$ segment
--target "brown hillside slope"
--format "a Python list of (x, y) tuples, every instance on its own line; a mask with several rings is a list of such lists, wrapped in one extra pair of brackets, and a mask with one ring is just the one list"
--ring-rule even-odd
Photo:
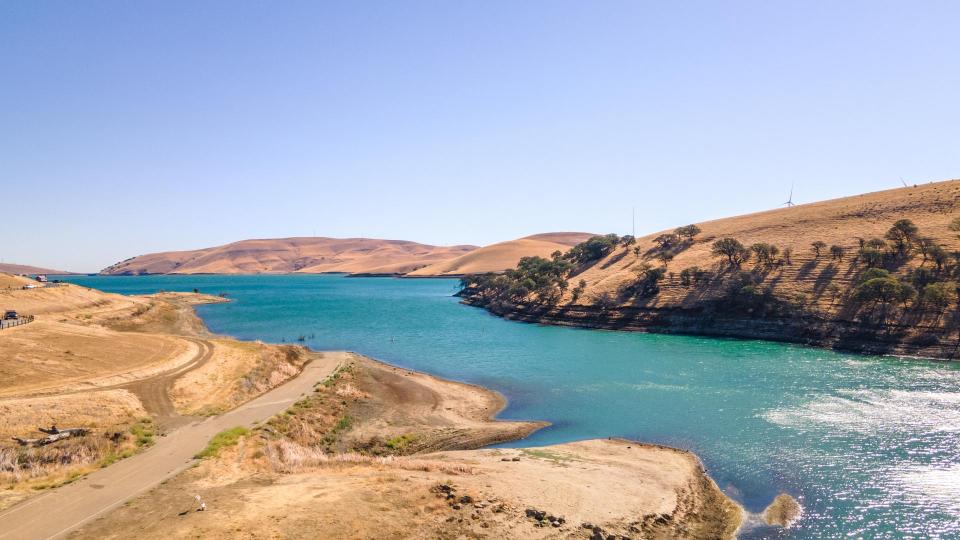
[(46, 274), (63, 275), (72, 273), (66, 271), (40, 267), (8, 263), (0, 263), (0, 273), (15, 274)]
[(574, 245), (594, 236), (590, 233), (568, 232), (557, 232), (533, 235), (514, 240), (498, 243), (483, 247), (456, 258), (436, 263), (409, 273), (410, 277), (455, 276), (487, 272), (500, 272), (515, 267), (521, 257), (528, 256), (548, 257), (557, 250), (564, 252)]
[(405, 241), (357, 238), (343, 239), (320, 237), (245, 240), (221, 246), (190, 251), (156, 253), (135, 257), (113, 265), (103, 270), (103, 274), (189, 274), (288, 273), (292, 272), (313, 273), (335, 272), (400, 274), (443, 260), (453, 258), (474, 250), (476, 246), (434, 246)]
[[(859, 239), (882, 239), (896, 220), (909, 219), (919, 227), (918, 237), (928, 237), (952, 254), (960, 249), (960, 241), (947, 225), (960, 215), (960, 181), (954, 180), (842, 198), (700, 223), (701, 233), (690, 243), (680, 246), (666, 264), (658, 258), (657, 233), (639, 238), (635, 246), (618, 245), (611, 253), (585, 268), (577, 268), (568, 278), (569, 287), (556, 304), (542, 302), (534, 295), (521, 300), (468, 298), (468, 302), (484, 304), (498, 314), (523, 320), (584, 326), (783, 340), (867, 352), (956, 357), (958, 353), (957, 279), (960, 275), (960, 257), (952, 255), (940, 271), (915, 248), (906, 256), (880, 264), (902, 283), (916, 283), (916, 269), (933, 270), (933, 279), (949, 292), (946, 305), (937, 306), (922, 300), (922, 283), (917, 288), (921, 297), (904, 302), (862, 302), (853, 297), (860, 276), (869, 266), (859, 254)], [(711, 254), (713, 242), (724, 237), (735, 238), (747, 247), (760, 242), (776, 245), (781, 252), (771, 264), (761, 264), (755, 256), (738, 268)], [(653, 292), (640, 292), (643, 268), (665, 267), (665, 275)], [(679, 273), (690, 266), (706, 271), (701, 282), (684, 284)], [(810, 244), (821, 240), (827, 246), (817, 258)], [(829, 250), (834, 244), (843, 248), (843, 258), (831, 257)], [(582, 279), (586, 286), (573, 303), (573, 291)], [(789, 262), (783, 257), (786, 249), (792, 250)], [(743, 301), (747, 293), (755, 295), (749, 301)]]

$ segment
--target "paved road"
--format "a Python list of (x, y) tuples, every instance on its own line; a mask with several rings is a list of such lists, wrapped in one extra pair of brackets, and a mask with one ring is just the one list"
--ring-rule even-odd
[(327, 353), (308, 364), (298, 377), (248, 403), (226, 413), (184, 426), (159, 439), (154, 446), (139, 454), (92, 473), (80, 481), (61, 487), (26, 501), (0, 513), (0, 540), (43, 539), (61, 537), (71, 530), (104, 513), (184, 470), (195, 462), (193, 456), (205, 447), (212, 436), (225, 429), (237, 426), (249, 426), (271, 417), (312, 391), (314, 384), (327, 378), (345, 358), (345, 353)]

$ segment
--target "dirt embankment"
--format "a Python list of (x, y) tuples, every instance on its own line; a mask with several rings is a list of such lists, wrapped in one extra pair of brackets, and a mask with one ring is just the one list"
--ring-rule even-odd
[[(72, 538), (122, 538), (134, 529), (141, 538), (197, 537), (212, 538), (259, 537), (314, 538), (320, 530), (326, 538), (605, 538), (609, 535), (655, 538), (730, 538), (741, 521), (741, 510), (711, 482), (696, 457), (683, 451), (619, 440), (590, 441), (530, 449), (474, 449), (491, 442), (521, 437), (544, 425), (536, 422), (500, 422), (491, 418), (504, 404), (500, 395), (478, 387), (442, 380), (355, 356), (327, 381), (317, 385), (313, 394), (266, 423), (222, 446), (217, 456), (76, 531)], [(208, 510), (196, 513), (194, 495), (200, 495)]]
[(495, 305), (481, 305), (466, 297), (464, 303), (487, 309), (490, 313), (513, 321), (584, 328), (747, 339), (758, 339), (798, 344), (866, 354), (911, 356), (928, 358), (955, 359), (960, 357), (960, 337), (951, 332), (933, 340), (929, 337), (941, 328), (919, 321), (892, 321), (882, 324), (859, 321), (827, 318), (813, 314), (777, 317), (771, 316), (760, 318), (717, 314), (711, 310), (698, 308), (621, 306), (605, 308), (589, 305), (550, 306), (502, 303)]
[[(37, 315), (33, 323), (0, 331), (0, 491), (0, 508), (6, 507), (34, 493), (72, 480), (151, 445), (155, 437), (195, 419), (192, 415), (226, 410), (269, 390), (296, 375), (311, 355), (300, 347), (245, 344), (226, 338), (213, 339), (191, 307), (196, 304), (225, 301), (218, 297), (196, 294), (172, 293), (142, 297), (120, 296), (72, 285), (51, 288), (0, 290), (0, 307)], [(91, 434), (39, 447), (17, 444), (12, 438), (32, 439), (43, 435), (37, 427), (88, 428)], [(178, 383), (185, 378), (191, 383), (187, 388)]]

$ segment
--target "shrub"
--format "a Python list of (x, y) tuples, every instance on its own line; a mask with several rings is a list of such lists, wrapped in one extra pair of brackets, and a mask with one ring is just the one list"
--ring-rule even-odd
[(882, 265), (884, 258), (884, 253), (875, 248), (869, 247), (863, 247), (859, 253), (860, 259), (869, 267), (878, 267)]
[(248, 434), (250, 430), (240, 426), (222, 431), (214, 436), (208, 444), (206, 448), (194, 457), (201, 459), (217, 456), (221, 450), (225, 448), (236, 444), (240, 438)]
[(687, 226), (678, 227), (674, 232), (678, 237), (685, 238), (691, 241), (696, 235), (700, 234), (701, 230), (696, 224), (686, 225)]
[(664, 233), (654, 238), (653, 240), (657, 245), (659, 250), (667, 250), (677, 246), (680, 242), (680, 237), (675, 233)]
[(922, 303), (936, 308), (942, 310), (950, 304), (951, 299), (951, 295), (955, 293), (956, 285), (952, 283), (940, 282), (925, 285), (921, 290), (920, 299)]
[(950, 256), (946, 250), (942, 246), (934, 245), (929, 248), (929, 256), (936, 266), (938, 272), (942, 271)]
[(755, 255), (759, 263), (767, 265), (772, 265), (776, 256), (779, 252), (779, 250), (775, 245), (764, 243), (755, 243), (750, 248)]
[(565, 256), (566, 259), (578, 264), (587, 264), (601, 259), (611, 252), (619, 244), (619, 237), (615, 234), (609, 234), (601, 236), (594, 236), (570, 249)]
[(856, 301), (860, 303), (872, 302), (877, 303), (887, 304), (898, 301), (904, 304), (916, 296), (916, 290), (913, 286), (901, 282), (888, 275), (885, 277), (876, 277), (865, 280), (855, 288), (852, 297)]
[(664, 265), (668, 264), (675, 256), (674, 252), (667, 250), (665, 251), (661, 251), (657, 253), (656, 258), (661, 261)]
[(744, 245), (734, 238), (722, 238), (713, 243), (711, 251), (714, 256), (721, 257), (726, 257), (728, 262), (732, 266), (739, 266), (750, 258), (750, 251)]
[(691, 267), (685, 268), (679, 274), (681, 285), (689, 287), (691, 285), (699, 283), (705, 273), (700, 268), (696, 266)]
[(627, 288), (624, 292), (642, 297), (651, 296), (659, 292), (659, 283), (666, 275), (666, 267), (654, 267), (645, 264), (636, 270), (637, 280)]
[(811, 247), (814, 252), (815, 258), (819, 258), (823, 249), (827, 247), (827, 244), (824, 242), (819, 240), (815, 241), (811, 244)]
[[(948, 226), (949, 230), (960, 233), (960, 217), (957, 217), (952, 220)], [(960, 234), (958, 234), (958, 238), (960, 238)]]
[(904, 255), (908, 253), (918, 232), (918, 228), (913, 222), (908, 219), (902, 219), (895, 222), (885, 235), (885, 238), (893, 242), (896, 249), (899, 254)]
[(588, 283), (582, 278), (578, 283), (576, 287), (571, 290), (572, 298), (571, 302), (576, 303), (582, 295)]
[(932, 269), (921, 267), (912, 271), (909, 276), (911, 282), (917, 289), (921, 290), (930, 283), (937, 281), (937, 275)]

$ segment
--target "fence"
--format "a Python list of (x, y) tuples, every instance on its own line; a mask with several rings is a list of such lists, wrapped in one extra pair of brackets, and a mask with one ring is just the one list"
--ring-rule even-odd
[(10, 320), (0, 320), (0, 330), (33, 322), (35, 316), (29, 315)]

